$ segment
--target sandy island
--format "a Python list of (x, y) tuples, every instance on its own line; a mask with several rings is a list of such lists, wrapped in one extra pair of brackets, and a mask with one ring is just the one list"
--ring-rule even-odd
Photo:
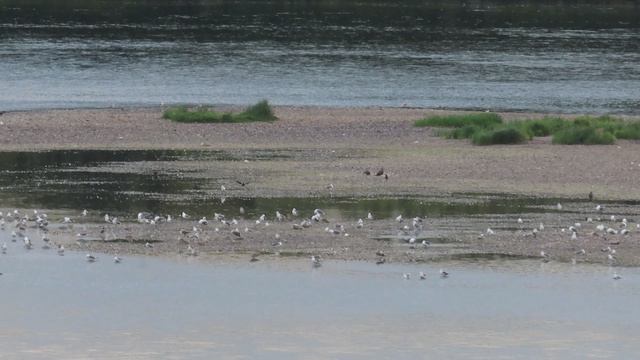
[[(102, 224), (97, 218), (86, 223), (88, 236), (101, 241), (76, 242), (74, 230), (57, 224), (50, 229), (54, 240), (69, 247), (112, 252), (158, 255), (181, 254), (190, 246), (202, 257), (235, 256), (265, 259), (318, 254), (326, 258), (378, 261), (383, 257), (389, 262), (431, 261), (461, 254), (490, 254), (537, 257), (543, 249), (553, 260), (640, 265), (640, 254), (635, 207), (620, 201), (640, 200), (640, 187), (636, 186), (640, 167), (640, 143), (624, 140), (610, 146), (571, 146), (551, 145), (549, 138), (536, 139), (524, 145), (477, 147), (465, 141), (443, 139), (433, 136), (431, 128), (415, 128), (412, 121), (430, 115), (452, 111), (405, 108), (360, 108), (274, 107), (279, 120), (271, 123), (229, 124), (180, 124), (161, 119), (162, 109), (93, 109), (8, 112), (0, 116), (0, 151), (36, 151), (57, 149), (218, 149), (238, 153), (253, 149), (290, 149), (298, 155), (285, 161), (237, 161), (215, 162), (215, 174), (212, 162), (191, 162), (183, 164), (184, 169), (248, 180), (253, 186), (240, 189), (230, 187), (226, 196), (265, 197), (305, 197), (328, 196), (327, 184), (334, 184), (333, 196), (433, 196), (460, 192), (513, 194), (526, 196), (583, 199), (592, 191), (598, 201), (617, 201), (616, 212), (630, 217), (624, 224), (620, 215), (611, 221), (609, 212), (596, 213), (592, 202), (578, 202), (570, 211), (529, 214), (522, 225), (480, 222), (470, 218), (424, 220), (429, 228), (446, 227), (452, 243), (425, 245), (394, 241), (373, 241), (381, 232), (400, 231), (412, 221), (400, 224), (393, 219), (374, 219), (360, 229), (343, 219), (331, 218), (308, 229), (294, 230), (293, 225), (303, 219), (290, 217), (280, 223), (272, 218), (268, 228), (252, 219), (240, 219), (239, 224), (231, 226), (213, 224), (201, 226), (197, 237), (191, 232), (196, 219), (175, 221), (168, 224), (152, 225), (135, 223), (135, 213), (121, 225)], [(376, 171), (383, 167), (390, 179), (363, 175), (364, 170)], [(532, 118), (544, 115), (503, 113), (505, 119)], [(325, 229), (338, 223), (345, 226), (339, 235), (329, 235)], [(577, 239), (571, 239), (569, 226), (580, 223)], [(238, 227), (244, 233), (240, 236), (231, 235), (231, 229)], [(617, 249), (611, 261), (610, 252), (606, 247)], [(496, 234), (487, 234), (486, 227), (493, 227)], [(532, 231), (544, 222), (545, 230)], [(212, 214), (194, 214), (212, 219)], [(143, 245), (152, 241), (153, 248)], [(605, 230), (596, 229), (602, 223)]]

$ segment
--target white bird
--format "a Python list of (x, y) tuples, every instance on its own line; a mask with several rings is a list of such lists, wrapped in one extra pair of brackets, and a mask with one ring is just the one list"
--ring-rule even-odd
[(226, 192), (226, 187), (223, 185), (221, 185), (220, 190), (224, 192), (225, 190)]
[(445, 278), (449, 276), (449, 273), (445, 271), (442, 269), (440, 269), (440, 274), (442, 278)]
[(410, 273), (403, 273), (403, 279), (408, 280), (410, 279)]
[(122, 258), (121, 258), (116, 254), (113, 259), (114, 261), (114, 263), (120, 263), (122, 262)]
[(276, 211), (276, 217), (277, 221), (281, 221), (280, 222), (284, 220), (284, 216), (278, 211)]
[(544, 230), (544, 225), (545, 224), (541, 223), (539, 225), (539, 230), (542, 231)]
[(360, 229), (361, 228), (363, 227), (364, 223), (362, 219), (358, 219), (356, 226), (356, 228)]
[(618, 280), (622, 278), (620, 275), (614, 272), (613, 277), (614, 280)]
[(153, 245), (151, 243), (147, 242), (145, 244), (146, 249), (147, 248), (153, 248)]
[(65, 223), (71, 223), (72, 221), (73, 220), (69, 217), (64, 217), (62, 222)]
[(65, 250), (63, 245), (59, 245), (59, 246), (57, 250), (58, 255), (63, 256)]
[(90, 254), (87, 254), (86, 257), (87, 261), (91, 263), (95, 262), (97, 259), (96, 257)]
[(576, 232), (572, 232), (571, 239), (572, 240), (577, 240), (577, 234)]
[(8, 243), (4, 242), (1, 249), (2, 249), (2, 254), (6, 254), (7, 252), (7, 244)]
[(110, 223), (111, 221), (110, 222), (110, 218), (109, 214), (105, 214), (104, 217), (105, 222)]
[(490, 228), (487, 228), (487, 232), (486, 230), (487, 235), (492, 235), (496, 233)]
[(557, 205), (557, 210), (562, 210), (563, 207), (562, 206), (559, 202)]
[(297, 217), (299, 214), (297, 209), (295, 208), (294, 207), (291, 211), (292, 216)]
[(312, 266), (316, 268), (321, 266), (321, 260), (319, 256), (311, 255)]
[(367, 219), (369, 220), (373, 220), (374, 217), (373, 216), (371, 212), (368, 212)]
[(23, 240), (25, 248), (31, 250), (33, 246), (31, 240), (26, 235)]
[(204, 217), (198, 221), (198, 224), (201, 225), (207, 225), (208, 223), (207, 219), (205, 218), (207, 217)]
[(518, 224), (523, 224), (523, 222), (522, 218), (518, 218), (517, 221)]
[(82, 214), (83, 217), (86, 217), (88, 215), (88, 211), (85, 209), (84, 209), (81, 214)]
[(426, 278), (426, 273), (425, 273), (421, 271), (419, 274), (419, 279), (421, 280), (425, 280)]
[(399, 215), (394, 219), (398, 222), (402, 222), (403, 220), (403, 219), (402, 215)]
[(190, 216), (183, 211), (181, 215), (182, 218), (184, 219), (188, 219)]

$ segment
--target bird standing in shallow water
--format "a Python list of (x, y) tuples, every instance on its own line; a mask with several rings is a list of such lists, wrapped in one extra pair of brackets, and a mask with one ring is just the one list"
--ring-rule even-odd
[(319, 256), (312, 255), (311, 257), (312, 265), (315, 268), (317, 268), (321, 266), (321, 260)]
[(449, 273), (442, 269), (440, 269), (440, 274), (442, 278), (447, 278), (449, 275)]

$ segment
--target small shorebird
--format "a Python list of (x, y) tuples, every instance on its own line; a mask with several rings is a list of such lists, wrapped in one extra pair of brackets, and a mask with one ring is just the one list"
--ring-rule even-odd
[(122, 262), (122, 258), (121, 258), (116, 254), (113, 259), (115, 261), (113, 262), (117, 264)]
[(616, 280), (620, 280), (622, 277), (618, 274), (614, 272), (613, 279)]
[(419, 274), (419, 279), (421, 280), (425, 280), (427, 276), (426, 273), (425, 273), (421, 271)]
[(440, 275), (442, 278), (446, 278), (450, 275), (449, 274), (448, 272), (443, 270), (444, 269), (440, 269)]
[(64, 256), (64, 252), (65, 250), (63, 245), (59, 245), (57, 251), (58, 255), (60, 256)]
[(98, 258), (90, 254), (87, 254), (86, 257), (87, 261), (91, 263), (95, 262), (97, 259)]
[(403, 273), (403, 279), (408, 280), (410, 280), (410, 273)]
[(315, 268), (317, 268), (321, 266), (322, 265), (320, 256), (318, 256), (312, 255), (311, 258), (312, 266)]

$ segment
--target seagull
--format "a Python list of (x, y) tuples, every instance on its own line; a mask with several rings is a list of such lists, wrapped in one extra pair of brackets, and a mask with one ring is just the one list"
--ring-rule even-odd
[(113, 259), (115, 261), (113, 262), (117, 264), (122, 262), (122, 258), (121, 258), (116, 254)]
[(425, 275), (427, 274), (421, 271), (419, 274), (419, 279), (421, 280), (425, 280), (427, 275)]
[(356, 227), (357, 228), (359, 229), (363, 227), (364, 223), (362, 219), (358, 219)]
[(86, 217), (88, 215), (88, 211), (85, 209), (84, 209), (81, 214), (82, 214), (83, 217)]
[(523, 224), (523, 219), (522, 218), (518, 218), (517, 221), (518, 224)]
[(487, 232), (486, 230), (487, 235), (492, 235), (496, 233), (490, 228), (487, 228)]
[(91, 263), (95, 262), (97, 259), (96, 257), (90, 254), (87, 254), (86, 257), (87, 261)]
[(618, 274), (614, 272), (613, 277), (614, 280), (620, 280), (622, 277)]
[(321, 260), (319, 256), (312, 255), (311, 257), (312, 265), (315, 268), (317, 268), (321, 266)]
[(449, 275), (450, 274), (442, 269), (440, 269), (440, 274), (442, 278), (447, 278)]
[(147, 248), (153, 248), (153, 245), (151, 243), (147, 242), (145, 244), (146, 249)]
[(563, 207), (562, 206), (559, 202), (556, 206), (557, 206), (557, 210), (562, 210)]
[(2, 249), (2, 254), (6, 254), (7, 252), (7, 244), (8, 243), (4, 242), (1, 249)]
[(292, 216), (297, 217), (299, 214), (297, 209), (295, 208), (294, 207), (291, 211)]
[(225, 190), (226, 192), (226, 187), (223, 185), (221, 185), (220, 190), (224, 192)]
[(410, 280), (410, 273), (403, 273), (403, 279), (408, 280)]
[(371, 212), (368, 212), (367, 219), (369, 220), (373, 220), (373, 216)]
[(184, 219), (188, 219), (190, 216), (183, 211), (181, 215), (182, 218)]
[(58, 255), (60, 256), (64, 256), (64, 252), (65, 250), (63, 245), (59, 245), (58, 249), (57, 250)]
[(23, 240), (25, 248), (29, 250), (32, 249), (33, 246), (31, 240), (26, 235)]
[(198, 224), (201, 225), (207, 225), (208, 223), (207, 219), (205, 218), (207, 217), (204, 217), (198, 221)]
[(403, 220), (403, 219), (402, 215), (399, 215), (394, 219), (398, 222), (402, 222)]

